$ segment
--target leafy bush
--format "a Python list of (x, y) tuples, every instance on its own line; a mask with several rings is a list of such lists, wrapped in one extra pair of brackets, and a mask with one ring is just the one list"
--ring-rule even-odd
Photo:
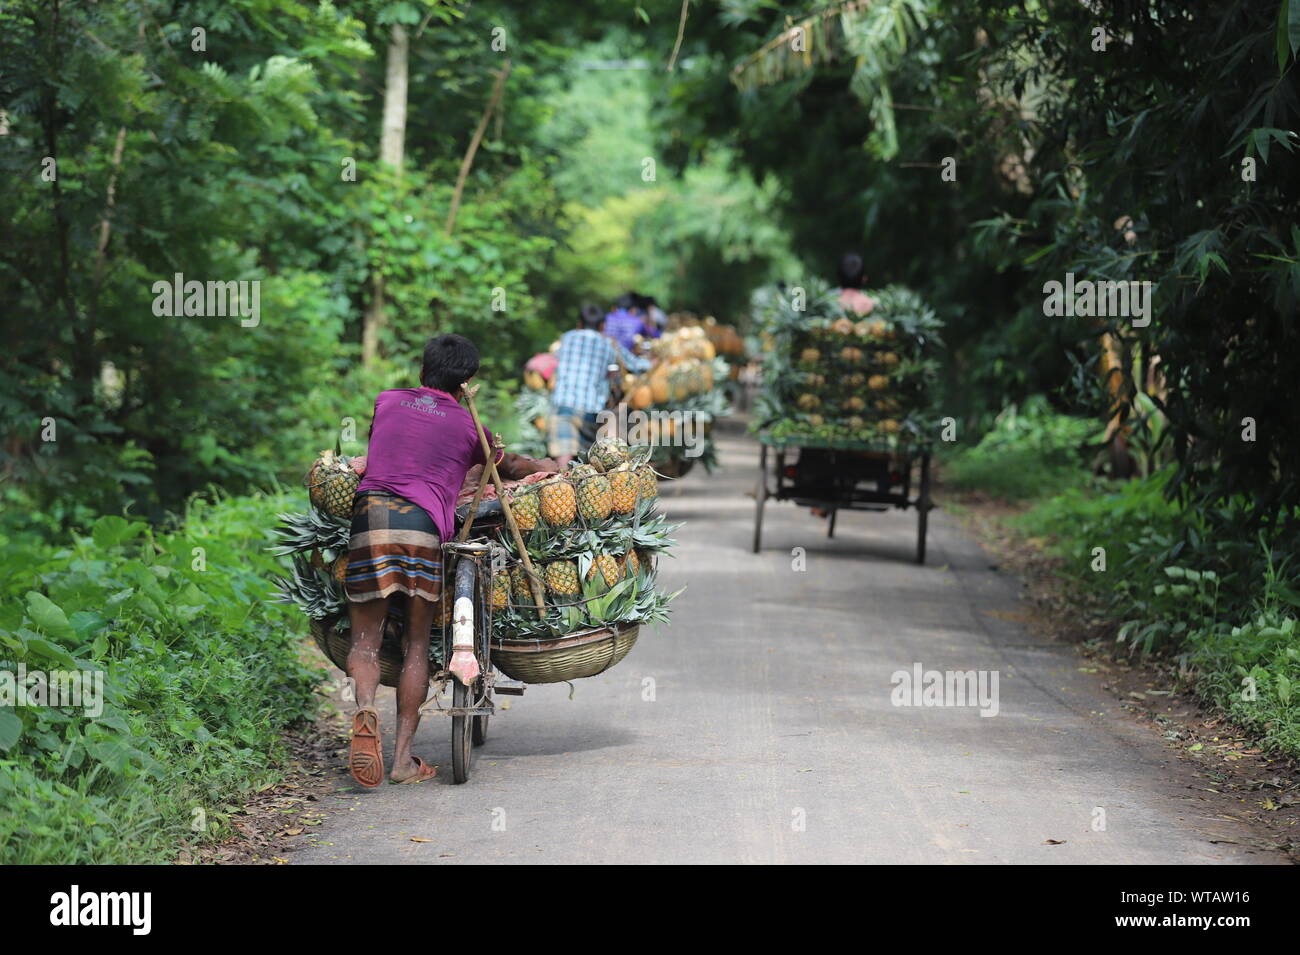
[(1262, 611), (1239, 626), (1220, 625), (1196, 631), (1190, 635), (1187, 665), (1195, 671), (1197, 691), (1229, 713), (1234, 720), (1260, 734), (1266, 743), (1293, 755), (1300, 754), (1300, 636), (1295, 608), (1284, 611), (1276, 608)]
[[(1184, 509), (1167, 494), (1172, 467), (1147, 479), (1130, 482), (1104, 494), (1076, 488), (1040, 502), (1017, 521), (1028, 532), (1053, 538), (1055, 551), (1065, 559), (1059, 571), (1077, 585), (1079, 595), (1095, 604), (1098, 614), (1118, 622), (1116, 639), (1134, 652), (1177, 655), (1198, 694), (1261, 736), (1267, 745), (1300, 755), (1300, 642), (1295, 631), (1300, 588), (1289, 558), (1298, 548), (1285, 526), (1250, 543), (1233, 530), (1245, 525), (1249, 503), (1242, 498), (1216, 509)], [(1105, 570), (1096, 570), (1096, 547), (1105, 550)], [(1249, 677), (1253, 683), (1253, 699), (1241, 682)]]
[(1055, 412), (1043, 396), (1037, 394), (1019, 405), (1010, 404), (995, 419), (992, 428), (972, 447), (960, 449), (945, 459), (944, 480), (948, 486), (964, 489), (978, 489), (1008, 500), (1033, 499), (1086, 483), (1087, 477), (1083, 452), (1087, 444), (1095, 440), (1097, 427), (1093, 421)]
[(192, 502), (178, 530), (155, 534), (144, 523), (117, 516), (100, 517), (88, 535), (73, 535), (67, 547), (52, 549), (26, 530), (0, 532), (0, 668), (12, 671), (70, 671), (103, 681), (102, 713), (84, 707), (0, 706), (0, 795), (7, 809), (0, 817), (0, 861), (7, 863), (88, 863), (161, 861), (181, 838), (202, 839), (222, 834), (228, 799), (275, 778), (282, 729), (313, 714), (319, 675), (303, 663), (293, 631), (299, 629), (284, 608), (269, 602), (268, 575), (276, 563), (265, 551), (275, 514), (290, 504), (287, 494)]

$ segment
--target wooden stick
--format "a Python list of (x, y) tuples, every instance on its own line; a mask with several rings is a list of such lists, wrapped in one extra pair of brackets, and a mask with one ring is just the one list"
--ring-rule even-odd
[(514, 539), (527, 575), (539, 616), (545, 616), (545, 600), (540, 584), (504, 490), (503, 483), (496, 468), (495, 455), (477, 412), (474, 400), (478, 385), (464, 387), (463, 391), (467, 405), (479, 434), (485, 457), (485, 472), (490, 472), (509, 529)]
[(459, 542), (464, 543), (467, 539), (483, 496), (488, 477), (486, 465), (481, 474), (479, 483), (477, 487), (468, 513), (457, 538)]

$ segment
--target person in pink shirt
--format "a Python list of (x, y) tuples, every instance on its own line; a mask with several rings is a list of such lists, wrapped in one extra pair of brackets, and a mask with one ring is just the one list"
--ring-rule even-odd
[(869, 315), (874, 309), (876, 303), (874, 299), (861, 290), (865, 281), (864, 264), (862, 258), (855, 253), (845, 253), (840, 260), (838, 271), (839, 284), (838, 300), (847, 312), (863, 316)]
[[(443, 594), (441, 543), (454, 538), (456, 499), (470, 467), (486, 463), (481, 440), (469, 411), (459, 403), (465, 385), (479, 369), (479, 353), (471, 341), (450, 333), (431, 339), (424, 350), (420, 387), (383, 391), (376, 399), (364, 475), (355, 492), (348, 558), (344, 586), (349, 603), (352, 640), (346, 670), (354, 682), (357, 710), (353, 719), (349, 766), (355, 781), (368, 788), (381, 784), (384, 772), (379, 717), (373, 705), (380, 677), (378, 658), (385, 621), (393, 598), (405, 600), (404, 660), (397, 690), (397, 733), (391, 782), (421, 782), (437, 772), (409, 750), (428, 688), (429, 645), (436, 607)], [(497, 469), (503, 478), (521, 478), (546, 467), (526, 457), (497, 451)], [(448, 666), (467, 683), (476, 677), (477, 662), (471, 653), (465, 661), (458, 652)]]

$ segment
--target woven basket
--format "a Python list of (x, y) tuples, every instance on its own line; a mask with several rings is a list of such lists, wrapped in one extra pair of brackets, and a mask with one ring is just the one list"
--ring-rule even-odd
[[(338, 632), (335, 625), (338, 618), (327, 618), (323, 620), (310, 620), (310, 633), (317, 646), (336, 667), (346, 672), (348, 655), (350, 647), (350, 637)], [(380, 680), (382, 686), (397, 687), (403, 662), (400, 640), (391, 640), (387, 631), (379, 652)]]
[(636, 642), (640, 626), (633, 624), (620, 627), (588, 630), (548, 639), (494, 640), (491, 645), (492, 663), (510, 678), (529, 684), (540, 684), (567, 681), (593, 676), (603, 672), (622, 660)]

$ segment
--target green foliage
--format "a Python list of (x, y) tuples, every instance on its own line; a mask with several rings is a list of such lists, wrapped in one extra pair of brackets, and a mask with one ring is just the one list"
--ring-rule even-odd
[[(1185, 509), (1169, 499), (1166, 485), (1172, 478), (1171, 467), (1146, 479), (1129, 482), (1106, 494), (1077, 488), (1039, 502), (1019, 520), (1026, 531), (1049, 538), (1064, 561), (1059, 572), (1073, 582), (1095, 616), (1117, 621), (1116, 639), (1134, 652), (1176, 654), (1198, 693), (1261, 735), (1266, 742), (1291, 754), (1300, 753), (1300, 711), (1292, 689), (1300, 656), (1294, 623), (1300, 608), (1300, 580), (1292, 563), (1298, 541), (1284, 529), (1245, 542), (1239, 533), (1251, 503), (1242, 498), (1208, 510)], [(1251, 676), (1257, 687), (1256, 699), (1244, 699), (1242, 680)], [(1104, 549), (1105, 570), (1097, 570), (1098, 547)]]
[(664, 165), (651, 120), (651, 101), (663, 78), (652, 69), (601, 69), (585, 67), (653, 56), (654, 49), (632, 34), (618, 30), (608, 38), (583, 48), (547, 98), (549, 118), (539, 131), (540, 144), (556, 153), (553, 178), (565, 201), (570, 228), (566, 251), (558, 255), (554, 302), (568, 314), (584, 299), (606, 302), (631, 288), (654, 295), (669, 309), (688, 309), (730, 320), (743, 314), (751, 289), (794, 267), (786, 233), (772, 215), (777, 182), (756, 182), (725, 148), (714, 148), (688, 169), (676, 171)]
[(384, 341), (387, 350), (405, 370), (406, 380), (412, 382), (424, 342), (432, 335), (454, 331), (473, 339), (482, 354), (482, 376), (500, 381), (514, 376), (523, 360), (548, 342), (553, 328), (535, 291), (542, 267), (547, 264), (556, 241), (546, 236), (531, 234), (526, 225), (531, 215), (544, 216), (552, 197), (549, 185), (537, 170), (529, 168), (512, 173), (496, 183), (492, 196), (461, 208), (453, 235), (447, 236), (444, 226), (451, 190), (445, 177), (434, 181), (409, 171), (400, 185), (381, 177), (366, 191), (373, 239), (367, 248), (371, 273), (384, 275), (389, 318)]
[(982, 491), (1006, 500), (1024, 500), (1044, 497), (1086, 483), (1086, 447), (1098, 439), (1098, 428), (1093, 421), (1055, 412), (1043, 396), (1032, 396), (1020, 405), (1011, 404), (995, 418), (991, 429), (984, 433), (976, 444), (958, 449), (944, 458), (944, 484), (955, 488)]
[[(977, 55), (992, 78), (992, 91), (1033, 114), (1033, 197), (1020, 219), (1002, 218), (999, 238), (1031, 273), (1025, 307), (1033, 309), (1032, 291), (1070, 271), (1098, 279), (1132, 279), (1152, 282), (1155, 320), (1134, 333), (1148, 355), (1157, 355), (1170, 392), (1163, 404), (1178, 461), (1171, 488), (1202, 507), (1248, 494), (1254, 505), (1241, 513), (1248, 532), (1277, 518), (1288, 521), (1300, 499), (1300, 452), (1287, 438), (1299, 424), (1294, 403), (1278, 399), (1300, 370), (1294, 317), (1300, 297), (1300, 235), (1294, 226), (1300, 201), (1300, 158), (1292, 148), (1300, 111), (1295, 69), (1278, 67), (1275, 51), (1277, 3), (1256, 0), (1189, 15), (1181, 4), (1129, 5), (1112, 10), (1106, 27), (1121, 55), (1099, 54), (1077, 41), (1095, 17), (1083, 8), (1052, 12), (1030, 5), (988, 25), (993, 41)], [(1242, 440), (1242, 420), (1253, 417), (1261, 430), (1256, 442)], [(1075, 321), (1074, 335), (1094, 336), (1104, 323)], [(1120, 409), (1123, 416), (1141, 415), (1130, 399)], [(1104, 324), (1112, 329), (1127, 322), (1114, 317)], [(1130, 44), (1144, 56), (1122, 56)]]
[(1300, 637), (1297, 626), (1298, 615), (1294, 604), (1286, 608), (1262, 611), (1237, 626), (1218, 625), (1190, 633), (1186, 664), (1197, 672), (1197, 689), (1227, 712), (1235, 721), (1259, 734), (1268, 744), (1290, 755), (1300, 754)]
[[(71, 671), (102, 682), (102, 707), (17, 706), (0, 708), (0, 788), (7, 809), (0, 819), (0, 844), (5, 864), (151, 862), (168, 859), (179, 840), (216, 838), (226, 834), (229, 798), (275, 779), (280, 759), (280, 731), (314, 713), (318, 675), (301, 662), (290, 616), (269, 602), (267, 534), (285, 495), (193, 501), (176, 532), (154, 533), (145, 523), (118, 516), (99, 517), (88, 534), (73, 534), (65, 547), (54, 550), (25, 530), (0, 534), (0, 670)], [(206, 815), (207, 829), (193, 831), (196, 808)]]
[[(922, 288), (944, 320), (950, 347), (944, 404), (971, 427), (1032, 393), (1055, 393), (1065, 381), (1080, 385), (1076, 411), (1098, 415), (1108, 410), (1096, 387), (1097, 338), (1126, 321), (1049, 319), (1043, 314), (1043, 284), (1072, 272), (1089, 279), (1151, 281), (1155, 315), (1149, 327), (1134, 329), (1147, 370), (1158, 355), (1169, 398), (1160, 400), (1178, 465), (1170, 489), (1205, 507), (1247, 493), (1257, 504), (1242, 515), (1252, 527), (1289, 519), (1300, 499), (1300, 449), (1288, 436), (1300, 429), (1296, 404), (1285, 397), (1300, 368), (1294, 317), (1300, 297), (1300, 153), (1295, 148), (1300, 109), (1290, 18), (1283, 24), (1277, 0), (1252, 0), (1205, 9), (1176, 1), (1113, 6), (1101, 17), (1089, 5), (874, 3), (865, 15), (881, 28), (873, 46), (866, 32), (831, 39), (847, 48), (862, 40), (857, 59), (818, 53), (738, 93), (729, 87), (734, 68), (810, 11), (795, 3), (725, 3), (712, 24), (692, 23), (711, 52), (660, 96), (664, 149), (683, 167), (723, 142), (757, 178), (778, 177), (784, 200), (775, 208), (799, 255), (828, 273), (840, 251), (860, 248), (873, 281)], [(1133, 391), (1119, 401), (1120, 421), (1150, 417)], [(1104, 52), (1087, 41), (1101, 24), (1110, 40)], [(1257, 441), (1242, 441), (1243, 418), (1259, 427)], [(905, 10), (910, 19), (888, 37), (885, 25)], [(788, 52), (771, 46), (768, 57), (789, 59)], [(940, 178), (947, 161), (956, 179)]]

